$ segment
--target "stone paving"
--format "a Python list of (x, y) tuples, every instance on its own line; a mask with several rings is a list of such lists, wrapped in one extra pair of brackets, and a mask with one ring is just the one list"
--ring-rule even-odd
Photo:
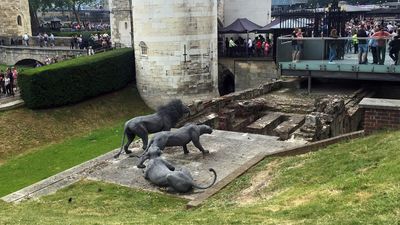
[[(277, 137), (259, 135), (244, 133), (239, 133), (223, 131), (215, 131), (210, 135), (202, 135), (201, 142), (204, 148), (210, 151), (210, 154), (204, 156), (191, 144), (187, 145), (190, 153), (185, 156), (181, 147), (168, 148), (164, 150), (164, 157), (178, 167), (183, 165), (191, 171), (196, 182), (200, 184), (209, 184), (212, 180), (212, 175), (207, 168), (214, 168), (217, 173), (217, 182), (221, 180), (243, 164), (250, 160), (259, 153), (264, 152), (270, 153), (287, 148), (295, 147), (300, 142), (279, 142)], [(143, 170), (136, 167), (138, 159), (125, 156), (118, 160), (112, 160), (109, 165), (94, 173), (89, 175), (89, 179), (103, 181), (130, 187), (144, 189), (152, 191), (159, 191), (159, 188), (152, 185), (143, 178)], [(181, 195), (181, 197), (192, 200), (202, 191), (196, 189), (193, 193)], [(135, 143), (133, 147), (134, 154), (141, 154), (139, 143)]]
[[(207, 168), (214, 168), (217, 173), (217, 183), (232, 173), (240, 167), (262, 153), (267, 155), (303, 145), (305, 143), (290, 141), (279, 141), (277, 137), (215, 130), (212, 134), (201, 136), (200, 140), (204, 148), (210, 151), (210, 154), (204, 156), (190, 143), (188, 146), (190, 153), (184, 156), (182, 148), (178, 147), (170, 148), (165, 148), (163, 156), (178, 167), (183, 165), (190, 170), (196, 182), (200, 184), (209, 184), (212, 180), (212, 175)], [(143, 178), (143, 170), (136, 168), (137, 159), (124, 154), (118, 159), (114, 159), (113, 156), (117, 150), (115, 150), (95, 159), (87, 162), (16, 192), (2, 198), (6, 202), (18, 202), (25, 199), (34, 198), (53, 193), (82, 179), (86, 179), (111, 183), (151, 191), (159, 192), (164, 190), (152, 185)], [(192, 193), (176, 195), (189, 200), (192, 200), (199, 196), (203, 191), (201, 190), (196, 190)], [(130, 146), (136, 155), (141, 153), (141, 142), (136, 142)]]

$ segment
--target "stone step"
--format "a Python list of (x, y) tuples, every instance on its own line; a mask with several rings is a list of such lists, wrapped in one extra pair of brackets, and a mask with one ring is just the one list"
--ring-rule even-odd
[(248, 118), (236, 118), (233, 124), (231, 129), (233, 130), (231, 131), (238, 131), (242, 132), (251, 121), (250, 117), (246, 117)]
[(274, 112), (267, 112), (267, 114), (254, 122), (246, 127), (246, 132), (251, 133), (269, 135), (273, 134), (272, 133), (274, 128), (284, 121), (284, 116), (282, 113)]
[(277, 136), (281, 139), (279, 140), (288, 140), (293, 132), (294, 132), (300, 127), (304, 124), (305, 119), (305, 115), (295, 114), (291, 114), (288, 119), (277, 126), (273, 131), (273, 135)]
[(217, 128), (218, 126), (218, 114), (216, 113), (208, 113), (210, 114), (205, 114), (196, 118), (197, 119), (192, 120), (193, 123), (198, 124), (205, 124), (213, 128)]

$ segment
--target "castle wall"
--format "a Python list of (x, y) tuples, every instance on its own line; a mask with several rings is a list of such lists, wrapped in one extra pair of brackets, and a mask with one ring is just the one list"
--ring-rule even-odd
[(132, 31), (131, 10), (133, 10), (130, 3), (131, 0), (110, 0), (110, 15), (111, 35), (111, 39), (113, 44), (118, 43), (123, 47), (132, 47)]
[(133, 18), (134, 24), (134, 40), (137, 86), (142, 97), (149, 106), (154, 108), (171, 99), (179, 98), (188, 103), (195, 99), (211, 98), (217, 95), (218, 77), (217, 54), (217, 0), (155, 0), (151, 1), (133, 0), (134, 14)]
[[(31, 34), (31, 27), (28, 0), (1, 0), (0, 7), (0, 37), (10, 37), (21, 36), (25, 33)], [(20, 26), (18, 23), (18, 17), (20, 17)]]

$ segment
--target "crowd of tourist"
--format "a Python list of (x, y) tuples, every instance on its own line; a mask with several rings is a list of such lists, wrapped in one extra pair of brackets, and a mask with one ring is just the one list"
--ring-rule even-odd
[(15, 91), (17, 88), (17, 84), (18, 72), (16, 67), (11, 67), (13, 68), (7, 68), (7, 70), (5, 71), (0, 70), (0, 98), (5, 96), (6, 97), (15, 95)]
[[(397, 25), (390, 22), (376, 21), (373, 18), (360, 21), (355, 19), (346, 23), (344, 34), (339, 34), (338, 30), (332, 29), (327, 40), (328, 52), (328, 61), (330, 64), (334, 64), (335, 60), (344, 59), (344, 54), (356, 54), (357, 56), (358, 64), (375, 64), (384, 65), (386, 58), (386, 54), (387, 50), (394, 66), (399, 63), (400, 39), (400, 29), (397, 28)], [(292, 34), (292, 58), (293, 62), (298, 62), (303, 50), (303, 32), (297, 27)], [(369, 53), (372, 57), (372, 59), (368, 57)]]
[(247, 57), (265, 57), (270, 55), (272, 47), (272, 43), (268, 36), (266, 38), (262, 35), (258, 35), (253, 39), (249, 38), (246, 40), (239, 36), (235, 41), (233, 37), (225, 39), (225, 56), (234, 57), (246, 56)]
[(94, 54), (93, 47), (96, 46), (100, 46), (103, 48), (108, 48), (112, 46), (111, 39), (110, 35), (107, 33), (102, 34), (98, 33), (96, 34), (92, 34), (87, 38), (83, 38), (83, 36), (81, 35), (73, 35), (70, 40), (70, 48), (73, 49), (87, 49), (88, 51), (88, 55), (90, 55)]

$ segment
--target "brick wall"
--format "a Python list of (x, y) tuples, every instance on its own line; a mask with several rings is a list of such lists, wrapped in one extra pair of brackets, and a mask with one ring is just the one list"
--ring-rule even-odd
[(366, 133), (370, 133), (378, 130), (387, 129), (400, 129), (400, 100), (388, 99), (364, 98), (360, 103), (360, 107), (364, 109), (364, 120), (363, 124)]
[(370, 133), (377, 130), (384, 129), (400, 129), (400, 112), (399, 110), (377, 109), (365, 109), (364, 116), (364, 128), (366, 133)]

